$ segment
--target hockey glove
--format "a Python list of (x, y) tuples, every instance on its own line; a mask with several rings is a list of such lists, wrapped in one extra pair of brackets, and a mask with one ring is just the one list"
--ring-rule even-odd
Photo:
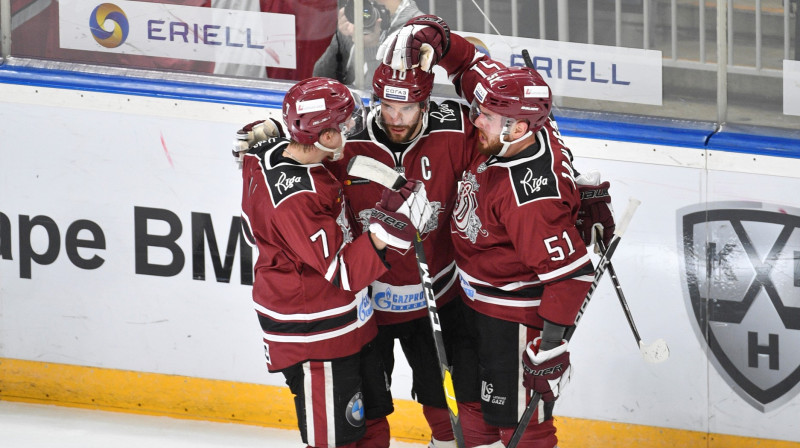
[[(615, 222), (611, 205), (611, 199), (608, 191), (610, 186), (608, 181), (600, 183), (600, 175), (595, 171), (579, 176), (576, 180), (581, 197), (581, 202), (576, 223), (577, 228), (583, 240), (587, 247), (596, 244), (596, 234), (601, 232), (603, 241), (607, 248), (615, 230)], [(595, 251), (599, 253), (597, 246)]]
[(396, 70), (408, 70), (418, 67), (422, 70), (430, 72), (432, 66), (437, 64), (449, 49), (450, 28), (443, 19), (434, 15), (422, 15), (411, 19), (399, 31), (394, 38), (389, 37), (379, 48), (377, 58)]
[(386, 189), (383, 194), (381, 202), (386, 209), (399, 212), (407, 216), (420, 235), (426, 231), (427, 224), (430, 220), (432, 216), (432, 209), (428, 200), (426, 190), (424, 184), (419, 181), (410, 180), (402, 187), (396, 191)]
[(401, 249), (408, 249), (416, 236), (417, 232), (424, 233), (427, 223), (432, 217), (431, 207), (427, 199), (424, 184), (418, 181), (409, 181), (397, 191), (388, 189), (384, 190), (381, 200), (371, 212), (369, 230), (389, 245)]
[(561, 345), (549, 350), (540, 350), (541, 338), (537, 338), (530, 342), (522, 356), (523, 370), (523, 384), (528, 389), (540, 393), (544, 402), (551, 402), (556, 400), (563, 389), (570, 380), (572, 368), (570, 364), (568, 348), (568, 342), (563, 339)]
[(369, 223), (369, 231), (390, 246), (400, 249), (405, 250), (409, 249), (417, 233), (416, 230), (406, 215), (402, 213), (390, 211), (384, 208), (381, 200), (371, 211)]
[(255, 121), (246, 125), (236, 133), (236, 139), (234, 143), (233, 155), (241, 161), (245, 153), (255, 144), (261, 141), (274, 137), (282, 137), (283, 133), (280, 127), (271, 119)]

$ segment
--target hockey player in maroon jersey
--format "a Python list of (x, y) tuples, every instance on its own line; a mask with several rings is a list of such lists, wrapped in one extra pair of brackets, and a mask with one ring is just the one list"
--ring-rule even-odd
[[(409, 179), (419, 179), (424, 184), (431, 209), (431, 217), (420, 231), (428, 261), (448, 362), (459, 356), (459, 349), (455, 347), (465, 341), (459, 334), (463, 326), (461, 291), (458, 281), (449, 229), (458, 180), (473, 156), (466, 148), (473, 128), (468, 119), (468, 109), (464, 110), (458, 102), (448, 101), (437, 104), (429, 100), (433, 84), (433, 74), (420, 70), (396, 71), (382, 64), (373, 75), (373, 106), (363, 131), (348, 138), (341, 160), (326, 162), (326, 166), (344, 185), (344, 191), (362, 229), (367, 229), (375, 202), (380, 200), (384, 187), (347, 174), (347, 164), (356, 155), (368, 156), (400, 171)], [(414, 250), (389, 248), (386, 252), (386, 261), (392, 268), (371, 284), (371, 298), (379, 331), (375, 344), (391, 376), (394, 364), (394, 342), (398, 340), (412, 370), (412, 394), (422, 406), (424, 416), (432, 431), (431, 448), (455, 448), (456, 444), (446, 404), (438, 359)], [(258, 132), (262, 122), (257, 122), (254, 134), (253, 122), (238, 132), (244, 146), (267, 136)]]
[[(324, 160), (339, 158), (347, 136), (364, 124), (360, 99), (339, 82), (325, 78), (310, 78), (295, 85), (287, 92), (283, 104), (283, 117), (291, 139), (273, 138), (260, 141), (251, 147), (243, 146), (239, 152), (243, 170), (242, 219), (245, 236), (257, 250), (253, 295), (259, 322), (263, 331), (264, 351), (269, 372), (282, 372), (294, 396), (302, 441), (313, 447), (388, 448), (390, 436), (386, 417), (393, 409), (382, 361), (373, 344), (377, 328), (367, 290), (369, 283), (387, 272), (386, 251), (387, 244), (402, 250), (408, 249), (415, 234), (431, 218), (423, 186), (410, 181), (398, 192), (386, 190), (381, 192), (365, 232), (351, 220), (349, 204), (340, 184), (323, 165)], [(276, 132), (279, 128), (277, 122), (259, 123)]]
[[(448, 361), (452, 363), (460, 354), (456, 345), (462, 343), (463, 315), (452, 244), (449, 230), (458, 180), (474, 155), (465, 150), (472, 126), (458, 102), (450, 101), (435, 103), (430, 100), (434, 77), (432, 73), (420, 70), (397, 71), (383, 64), (374, 72), (372, 110), (368, 116), (365, 131), (348, 139), (342, 160), (328, 164), (332, 172), (343, 181), (346, 195), (364, 227), (369, 220), (372, 207), (383, 189), (380, 185), (347, 175), (346, 168), (349, 160), (356, 155), (369, 156), (424, 184), (433, 212), (432, 217), (421, 233), (431, 275)], [(390, 372), (394, 364), (394, 344), (397, 339), (412, 370), (412, 395), (422, 405), (423, 413), (431, 429), (432, 439), (429, 446), (433, 448), (455, 448), (456, 444), (446, 404), (437, 355), (414, 251), (401, 251), (389, 249), (385, 260), (393, 267), (371, 284), (373, 305), (379, 330), (376, 344)]]
[[(523, 67), (508, 68), (475, 51), (474, 46), (461, 37), (448, 32), (441, 19), (429, 15), (427, 24), (409, 22), (385, 51), (384, 62), (396, 69), (426, 68), (437, 63), (446, 69), (461, 96), (471, 105), (470, 120), (478, 130), (473, 149), (479, 154), (462, 176), (451, 226), (461, 282), (471, 312), (466, 315), (479, 362), (480, 382), (473, 386), (480, 391), (480, 402), (471, 402), (468, 394), (457, 395), (467, 447), (502, 447), (509, 442), (533, 390), (543, 396), (534, 418), (519, 443), (518, 447), (553, 448), (557, 442), (552, 417), (553, 404), (571, 373), (566, 331), (573, 323), (592, 281), (592, 266), (584, 241), (591, 242), (594, 231), (599, 229), (607, 241), (615, 229), (607, 192), (608, 184), (582, 187), (576, 180), (569, 151), (563, 143), (554, 121), (550, 120), (551, 90), (534, 69)], [(581, 190), (591, 191), (593, 198), (581, 205)], [(580, 232), (575, 223), (583, 206)], [(459, 364), (454, 364), (454, 377), (458, 380)]]

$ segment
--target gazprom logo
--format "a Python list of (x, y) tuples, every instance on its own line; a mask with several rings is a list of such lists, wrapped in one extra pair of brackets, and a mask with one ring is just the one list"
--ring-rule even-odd
[[(116, 48), (123, 44), (127, 38), (129, 33), (129, 22), (124, 12), (116, 5), (109, 3), (103, 3), (96, 7), (92, 12), (90, 16), (90, 28), (92, 35), (97, 42), (104, 47), (109, 48)], [(108, 23), (110, 30), (104, 28)]]

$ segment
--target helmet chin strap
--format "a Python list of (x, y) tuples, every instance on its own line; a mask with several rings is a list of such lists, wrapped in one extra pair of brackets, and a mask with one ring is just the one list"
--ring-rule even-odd
[(314, 146), (319, 149), (326, 152), (333, 153), (332, 161), (336, 161), (340, 160), (343, 156), (343, 150), (345, 145), (347, 141), (347, 137), (340, 131), (341, 141), (342, 141), (341, 145), (336, 148), (329, 148), (325, 146), (318, 141), (314, 143)]
[(498, 157), (504, 157), (511, 145), (518, 143), (530, 137), (534, 133), (530, 129), (522, 136), (512, 141), (506, 141), (505, 138), (510, 135), (511, 131), (511, 126), (516, 123), (517, 120), (507, 119), (500, 136), (500, 142), (502, 143), (502, 147), (500, 151), (495, 155)]

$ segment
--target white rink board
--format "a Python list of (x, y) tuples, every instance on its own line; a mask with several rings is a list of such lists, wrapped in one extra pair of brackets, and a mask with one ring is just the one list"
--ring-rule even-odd
[[(266, 112), (254, 108), (97, 93), (86, 93), (0, 84), (1, 159), (0, 168), (0, 212), (9, 219), (11, 259), (0, 259), (0, 357), (278, 385), (283, 385), (283, 376), (266, 374), (257, 321), (250, 302), (250, 287), (239, 283), (238, 247), (230, 284), (216, 282), (206, 242), (205, 280), (192, 279), (191, 214), (210, 214), (219, 247), (225, 251), (232, 218), (239, 215), (240, 177), (229, 151), (235, 130)], [(709, 361), (706, 345), (698, 340), (686, 305), (677, 240), (677, 210), (708, 201), (757, 201), (797, 208), (800, 182), (797, 160), (760, 157), (752, 164), (717, 151), (709, 162), (702, 150), (612, 142), (599, 158), (591, 147), (605, 142), (565, 137), (575, 153), (578, 170), (599, 169), (612, 184), (613, 205), (619, 214), (633, 195), (642, 202), (613, 261), (644, 342), (665, 338), (671, 349), (671, 358), (665, 364), (649, 365), (643, 361), (608, 279), (603, 279), (573, 340), (573, 379), (556, 408), (557, 415), (754, 437), (800, 441), (796, 418), (800, 410), (800, 396), (767, 413), (756, 409), (735, 392)], [(186, 257), (183, 269), (173, 277), (135, 274), (135, 211), (137, 207), (175, 214), (183, 226), (177, 245)], [(55, 262), (47, 265), (31, 264), (30, 278), (21, 278), (20, 217), (48, 216), (58, 225), (61, 247)], [(88, 219), (102, 228), (106, 249), (78, 248), (80, 258), (103, 257), (103, 265), (94, 270), (78, 269), (69, 258), (65, 244), (70, 224)], [(407, 366), (401, 363), (395, 373), (395, 397), (410, 400)], [(42, 226), (31, 232), (31, 248), (40, 255), (47, 251), (47, 238)], [(169, 263), (169, 251), (150, 249), (150, 262)], [(670, 157), (654, 158), (651, 164), (643, 154), (654, 149)], [(164, 222), (149, 227), (150, 234), (166, 233)], [(705, 164), (714, 162), (725, 170), (705, 170)], [(770, 175), (748, 174), (762, 170)]]

